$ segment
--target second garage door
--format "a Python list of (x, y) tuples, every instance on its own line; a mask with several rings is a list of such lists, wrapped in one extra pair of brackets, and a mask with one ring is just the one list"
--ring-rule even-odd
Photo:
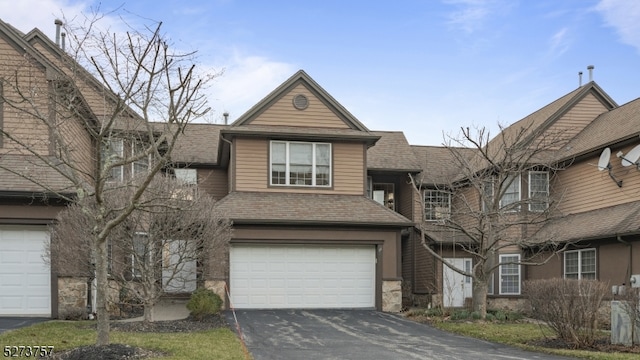
[(373, 308), (375, 304), (375, 246), (306, 246), (274, 245), (266, 246), (243, 245), (231, 247), (230, 256), (231, 304), (237, 308)]

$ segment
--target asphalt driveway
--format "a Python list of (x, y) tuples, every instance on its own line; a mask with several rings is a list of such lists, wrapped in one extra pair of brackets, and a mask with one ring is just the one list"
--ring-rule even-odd
[[(427, 325), (414, 322), (397, 315), (383, 313), (371, 310), (235, 310), (248, 349), (256, 360), (271, 359), (367, 359), (472, 359), (477, 360), (488, 359), (540, 359), (551, 360), (568, 358), (524, 351), (512, 347), (446, 333)], [(226, 312), (227, 321), (235, 328), (234, 313)]]
[(6, 331), (28, 326), (49, 320), (51, 320), (47, 318), (27, 317), (0, 317), (0, 334)]

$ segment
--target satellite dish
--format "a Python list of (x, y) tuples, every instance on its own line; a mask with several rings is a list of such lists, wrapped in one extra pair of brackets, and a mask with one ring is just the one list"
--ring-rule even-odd
[(621, 162), (622, 166), (627, 167), (633, 165), (637, 165), (640, 158), (640, 145), (637, 145), (637, 146), (627, 153), (626, 155), (622, 156), (622, 160)]
[(606, 147), (602, 152), (599, 159), (598, 164), (598, 171), (602, 171), (606, 169), (610, 169), (610, 160), (611, 152), (610, 148)]

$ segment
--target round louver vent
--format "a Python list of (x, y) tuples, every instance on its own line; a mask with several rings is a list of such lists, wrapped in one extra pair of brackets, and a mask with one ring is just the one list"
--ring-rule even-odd
[(308, 98), (304, 95), (303, 94), (299, 94), (293, 97), (293, 104), (295, 108), (299, 110), (303, 110), (307, 108), (309, 104)]

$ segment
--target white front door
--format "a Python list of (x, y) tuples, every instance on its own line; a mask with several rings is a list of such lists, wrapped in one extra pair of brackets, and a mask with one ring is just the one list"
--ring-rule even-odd
[(43, 257), (45, 246), (49, 240), (49, 235), (45, 227), (29, 226), (2, 226), (0, 230), (0, 315), (42, 316), (51, 317), (51, 282), (50, 267), (45, 262)]
[(195, 291), (197, 286), (197, 272), (196, 251), (187, 241), (181, 240), (172, 240), (165, 242), (163, 249), (163, 290), (167, 293), (189, 293)]
[[(472, 279), (457, 272), (448, 267), (447, 265), (443, 264), (443, 303), (444, 307), (463, 307), (465, 299), (472, 296)], [(469, 272), (471, 271), (472, 262), (472, 258), (446, 258), (445, 261), (457, 268)]]
[(310, 245), (238, 245), (231, 248), (230, 257), (230, 281), (232, 306), (238, 308), (375, 308), (375, 246), (332, 246)]

